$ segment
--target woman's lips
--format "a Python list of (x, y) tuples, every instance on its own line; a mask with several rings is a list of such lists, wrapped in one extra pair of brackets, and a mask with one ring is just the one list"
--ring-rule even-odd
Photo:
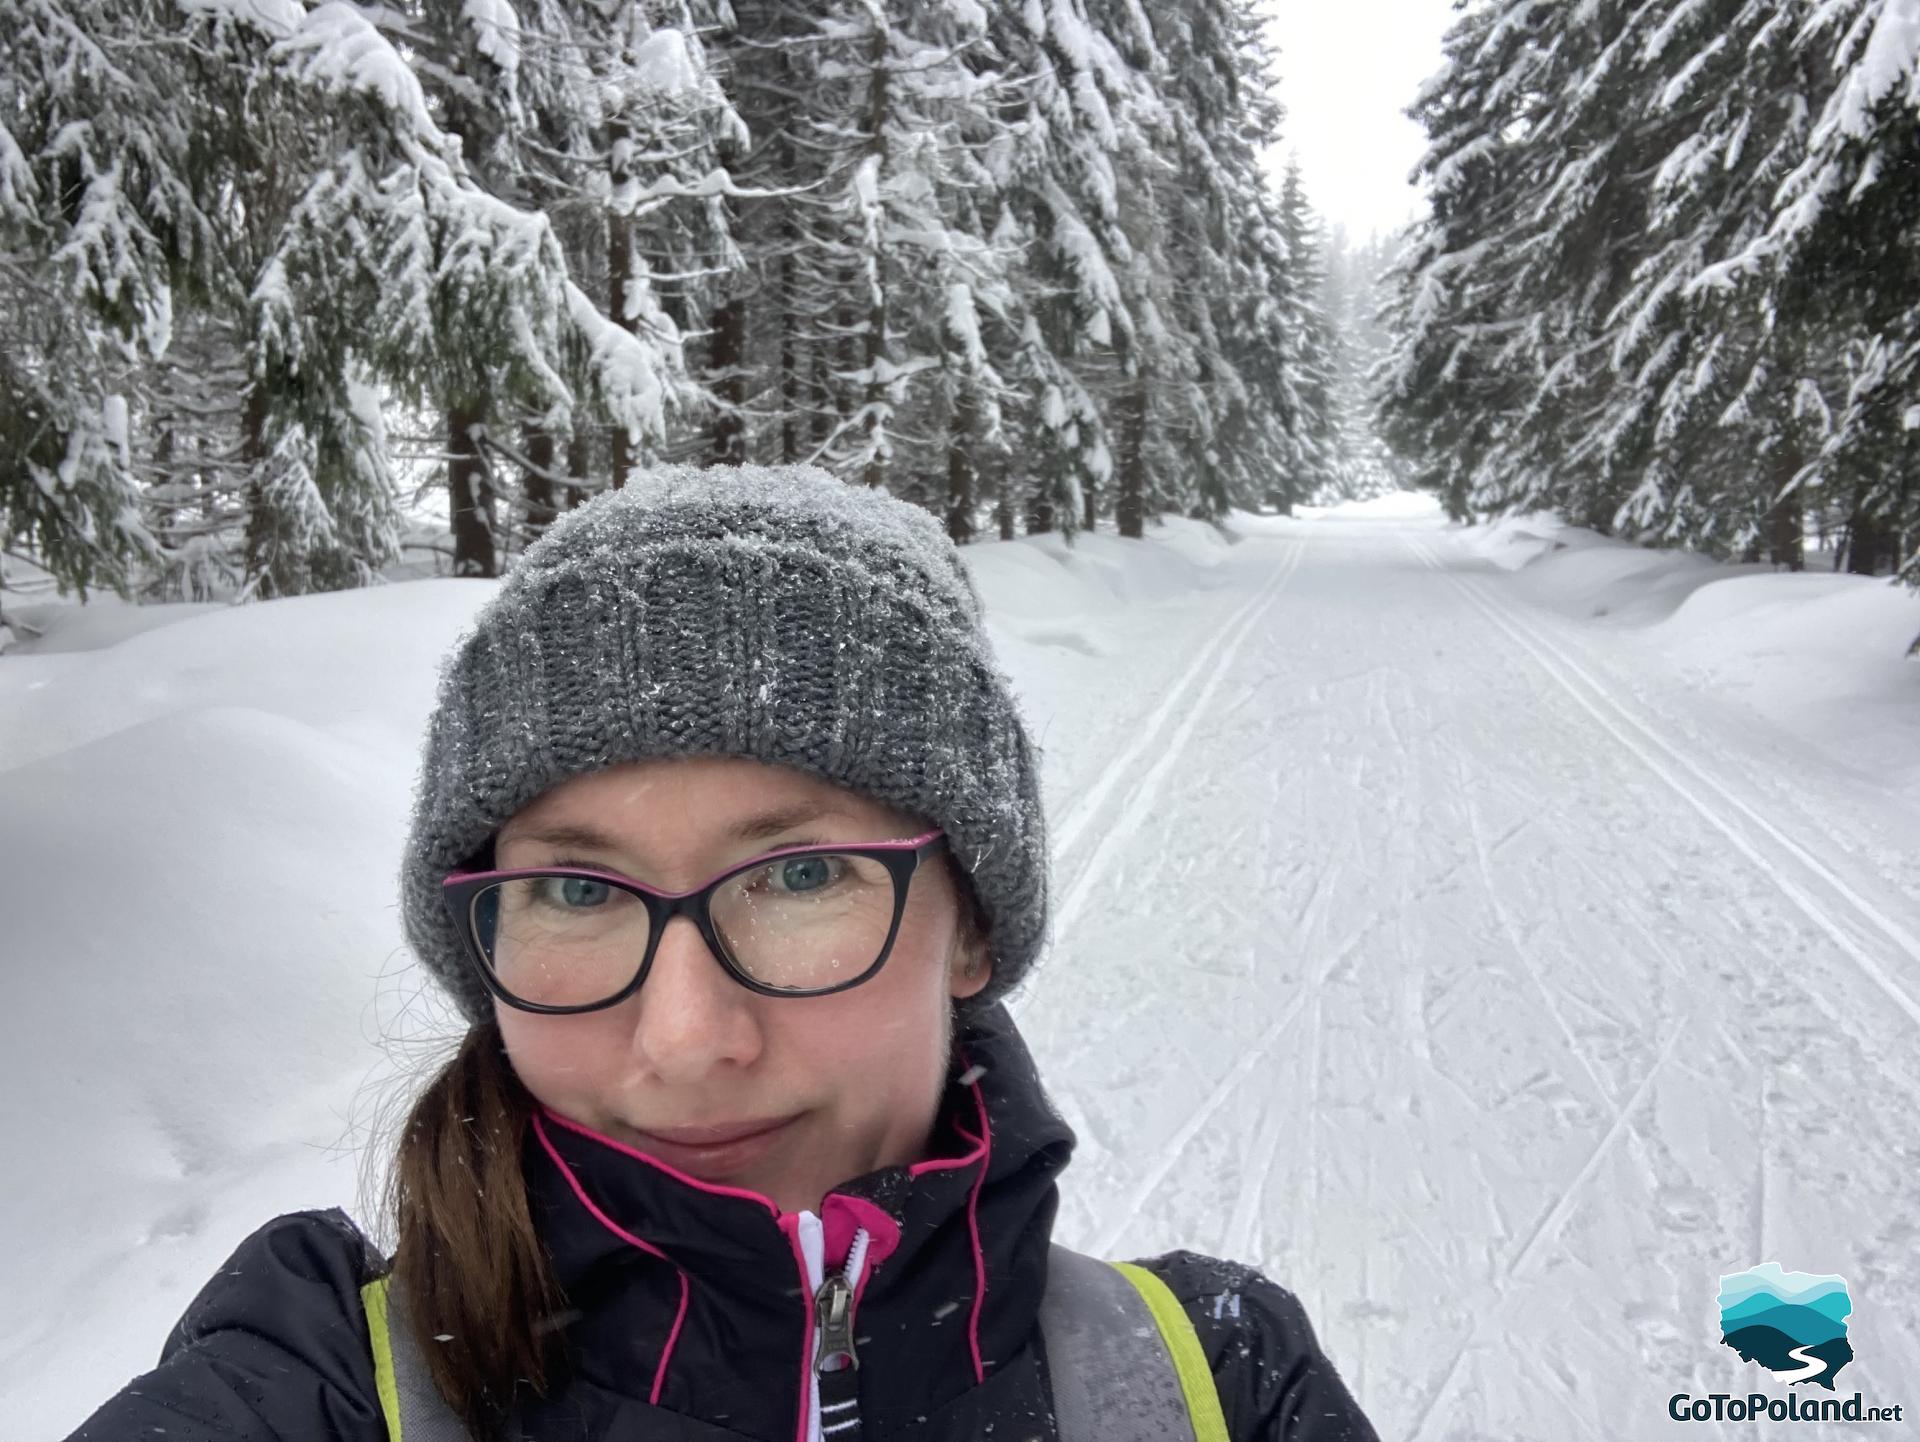
[(761, 1158), (783, 1136), (797, 1118), (793, 1118), (646, 1130), (634, 1128), (635, 1139), (642, 1150), (670, 1165), (704, 1179), (712, 1180), (741, 1171)]

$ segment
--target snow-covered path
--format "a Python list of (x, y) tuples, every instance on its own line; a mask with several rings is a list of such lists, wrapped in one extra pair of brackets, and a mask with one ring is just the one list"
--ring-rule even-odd
[(1137, 634), (1109, 692), (1078, 692), (1084, 713), (1044, 717), (1075, 785), (1055, 812), (1057, 943), (1046, 970), (1016, 1007), (1082, 1143), (1061, 1213), (1065, 1240), (1117, 1256), (1183, 1245), (1248, 1258), (1297, 1291), (1385, 1437), (1665, 1437), (1670, 1393), (1770, 1390), (1773, 1377), (1719, 1345), (1717, 1280), (1763, 1260), (1849, 1279), (1855, 1360), (1840, 1391), (1900, 1403), (1920, 1368), (1920, 957), (1920, 818), (1845, 771), (1650, 665), (1633, 640), (1530, 608), (1436, 524), (1266, 521), (1223, 565), (1224, 586)]

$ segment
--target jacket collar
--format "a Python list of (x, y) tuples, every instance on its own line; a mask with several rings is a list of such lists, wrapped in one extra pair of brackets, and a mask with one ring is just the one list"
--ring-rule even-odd
[[(560, 1286), (574, 1308), (572, 1337), (585, 1374), (610, 1387), (761, 1436), (792, 1435), (812, 1332), (812, 1301), (800, 1255), (797, 1219), (757, 1193), (699, 1183), (645, 1154), (548, 1113), (538, 1117), (527, 1149), (530, 1198)], [(910, 1421), (984, 1380), (1027, 1345), (1036, 1327), (1060, 1172), (1071, 1154), (1074, 1136), (1044, 1095), (1030, 1054), (1003, 1008), (995, 1005), (963, 1026), (928, 1158), (849, 1180), (821, 1202), (828, 1269), (842, 1262), (856, 1227), (870, 1232), (869, 1266), (855, 1306), (862, 1410), (870, 1424), (897, 1410)], [(745, 1379), (789, 1377), (791, 1383), (760, 1385)]]

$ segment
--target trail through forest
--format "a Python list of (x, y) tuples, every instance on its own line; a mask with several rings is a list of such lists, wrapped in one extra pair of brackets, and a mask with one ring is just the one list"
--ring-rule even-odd
[(1920, 1154), (1920, 817), (1749, 716), (1650, 665), (1629, 633), (1599, 631), (1530, 606), (1434, 521), (1255, 520), (1212, 593), (1160, 608), (1100, 689), (1040, 722), (1057, 806), (1056, 950), (1017, 1010), (1081, 1142), (1061, 1212), (1065, 1241), (1120, 1256), (1185, 1246), (1249, 1257), (1297, 1293), (1385, 1437), (1666, 1435), (1671, 1393), (1768, 1390), (1775, 1379), (1719, 1345), (1718, 1277), (1766, 1261), (1847, 1278), (1854, 1298), (1853, 1361), (1839, 1391), (1893, 1403), (1920, 1372), (1920, 1262), (1912, 1180)]

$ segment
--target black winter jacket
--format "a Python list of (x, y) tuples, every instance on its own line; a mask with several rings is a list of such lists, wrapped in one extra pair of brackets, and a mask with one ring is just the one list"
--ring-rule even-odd
[[(526, 1173), (535, 1216), (568, 1303), (568, 1372), (549, 1398), (528, 1397), (519, 1415), (524, 1436), (546, 1442), (805, 1442), (813, 1311), (793, 1218), (754, 1194), (707, 1187), (547, 1113), (528, 1142)], [(961, 1034), (947, 1108), (928, 1161), (859, 1178), (822, 1201), (827, 1266), (838, 1266), (857, 1226), (871, 1237), (854, 1315), (862, 1438), (946, 1442), (1053, 1442), (1049, 1384), (1037, 1320), (1060, 1173), (1074, 1139), (1044, 1095), (1026, 1047), (997, 1007)], [(342, 1212), (285, 1215), (252, 1235), (197, 1297), (164, 1347), (160, 1367), (129, 1384), (74, 1433), (71, 1441), (386, 1442), (360, 1291), (381, 1263)], [(1183, 1303), (1208, 1354), (1233, 1442), (1373, 1442), (1375, 1434), (1318, 1344), (1296, 1297), (1246, 1267), (1178, 1251), (1146, 1262)]]

